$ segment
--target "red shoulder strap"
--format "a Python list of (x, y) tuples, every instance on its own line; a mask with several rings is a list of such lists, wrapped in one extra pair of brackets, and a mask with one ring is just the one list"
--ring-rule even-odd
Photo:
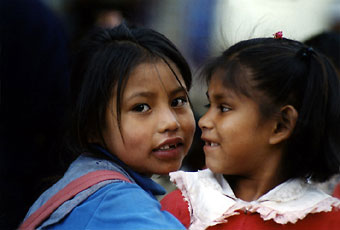
[(71, 182), (61, 190), (53, 196), (43, 205), (37, 210), (33, 213), (19, 226), (19, 230), (30, 230), (34, 229), (38, 226), (58, 208), (62, 204), (76, 195), (80, 192), (100, 182), (107, 180), (120, 180), (128, 182), (132, 182), (129, 179), (120, 173), (115, 171), (105, 170), (100, 170), (91, 172)]

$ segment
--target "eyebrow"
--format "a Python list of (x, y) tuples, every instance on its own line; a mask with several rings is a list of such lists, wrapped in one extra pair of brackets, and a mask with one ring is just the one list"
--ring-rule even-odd
[[(148, 91), (139, 91), (141, 92), (137, 92), (128, 97), (127, 100), (130, 100), (136, 97), (146, 97), (144, 98), (151, 97), (155, 97), (156, 95), (156, 93)], [(168, 95), (171, 97), (181, 92), (187, 93), (186, 92), (185, 88), (181, 87), (179, 87), (171, 91)]]
[[(235, 98), (235, 95), (232, 93), (224, 92), (226, 93), (223, 93), (213, 94), (212, 97), (214, 100), (219, 100), (227, 98), (231, 98), (231, 99)], [(208, 90), (206, 93), (207, 98), (210, 99), (211, 97), (209, 95)]]
[(147, 91), (140, 91), (142, 92), (137, 92), (128, 97), (127, 100), (130, 100), (136, 97), (145, 97), (145, 98), (147, 97), (151, 97), (155, 96), (155, 93)]

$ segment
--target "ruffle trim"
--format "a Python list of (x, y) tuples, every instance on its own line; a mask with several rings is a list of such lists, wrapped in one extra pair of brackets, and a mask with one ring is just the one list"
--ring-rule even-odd
[(237, 211), (246, 211), (254, 213), (259, 213), (262, 219), (266, 221), (267, 220), (272, 220), (279, 224), (295, 223), (299, 220), (303, 219), (309, 214), (324, 212), (330, 212), (333, 208), (340, 209), (340, 200), (333, 197), (329, 197), (313, 206), (303, 210), (299, 211), (294, 211), (290, 212), (282, 213), (276, 210), (265, 206), (260, 204), (254, 204), (248, 203), (247, 205), (237, 202), (224, 213), (220, 218), (216, 219), (216, 224), (220, 223), (227, 222), (227, 218), (234, 215), (238, 215), (240, 213)]
[[(198, 215), (193, 211), (192, 206), (196, 206), (191, 202), (195, 202), (195, 200), (190, 200), (190, 196), (191, 190), (195, 191), (197, 188), (197, 182), (202, 183), (206, 178), (211, 176), (209, 172), (200, 171), (199, 173), (177, 172), (170, 174), (172, 183), (173, 181), (182, 193), (183, 199), (187, 201), (189, 214), (190, 214), (190, 225), (189, 229), (205, 229), (208, 227), (227, 222), (229, 217), (240, 214), (240, 211), (256, 213), (259, 213), (261, 218), (266, 221), (271, 220), (279, 224), (295, 223), (299, 220), (303, 219), (309, 214), (324, 212), (329, 212), (335, 209), (340, 209), (340, 200), (325, 194), (321, 196), (325, 197), (320, 201), (305, 209), (298, 209), (295, 211), (287, 211), (283, 212), (273, 208), (265, 204), (267, 202), (248, 202), (238, 199), (225, 211), (218, 217), (213, 219), (207, 218), (202, 218), (202, 216)], [(202, 174), (199, 177), (198, 174)], [(209, 177), (208, 181), (210, 181)]]

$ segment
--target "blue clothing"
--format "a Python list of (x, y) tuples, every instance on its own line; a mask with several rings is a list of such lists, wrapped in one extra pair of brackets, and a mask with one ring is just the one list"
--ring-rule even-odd
[[(149, 178), (141, 175), (128, 168), (125, 164), (116, 158), (112, 157), (112, 161), (100, 159), (94, 157), (87, 154), (83, 154), (74, 162), (73, 162), (63, 178), (44, 193), (40, 197), (31, 208), (27, 217), (41, 206), (46, 201), (63, 187), (71, 181), (89, 172), (102, 169), (118, 171), (130, 179), (133, 183), (118, 180), (104, 181), (80, 193), (70, 200), (61, 205), (38, 229), (76, 229), (96, 229), (100, 230), (111, 229), (185, 229), (185, 227), (174, 217), (169, 213), (161, 210), (160, 204), (154, 196), (166, 193), (163, 188)], [(106, 155), (111, 156), (105, 150), (101, 149)]]

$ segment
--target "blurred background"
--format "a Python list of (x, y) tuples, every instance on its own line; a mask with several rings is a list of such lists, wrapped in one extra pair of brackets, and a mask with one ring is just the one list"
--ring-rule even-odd
[[(340, 69), (340, 0), (0, 0), (0, 104), (1, 108), (0, 131), (0, 174), (1, 178), (0, 189), (0, 229), (15, 229), (23, 218), (31, 204), (47, 186), (41, 178), (50, 178), (60, 169), (56, 166), (59, 159), (56, 153), (60, 151), (58, 143), (63, 132), (63, 118), (67, 111), (69, 60), (73, 49), (84, 35), (94, 26), (113, 27), (124, 21), (133, 24), (152, 28), (162, 33), (172, 40), (187, 59), (196, 78), (202, 64), (209, 58), (216, 55), (238, 41), (255, 37), (272, 37), (275, 32), (283, 30), (283, 36), (305, 42), (328, 55), (335, 65)], [(183, 170), (192, 171), (203, 168), (205, 164), (199, 128), (197, 130), (192, 147), (183, 164)], [(194, 78), (194, 84), (190, 94), (197, 120), (204, 112), (206, 87)], [(167, 177), (155, 177), (169, 192), (172, 188)], [(331, 183), (324, 184), (323, 189), (330, 193), (338, 178)]]

